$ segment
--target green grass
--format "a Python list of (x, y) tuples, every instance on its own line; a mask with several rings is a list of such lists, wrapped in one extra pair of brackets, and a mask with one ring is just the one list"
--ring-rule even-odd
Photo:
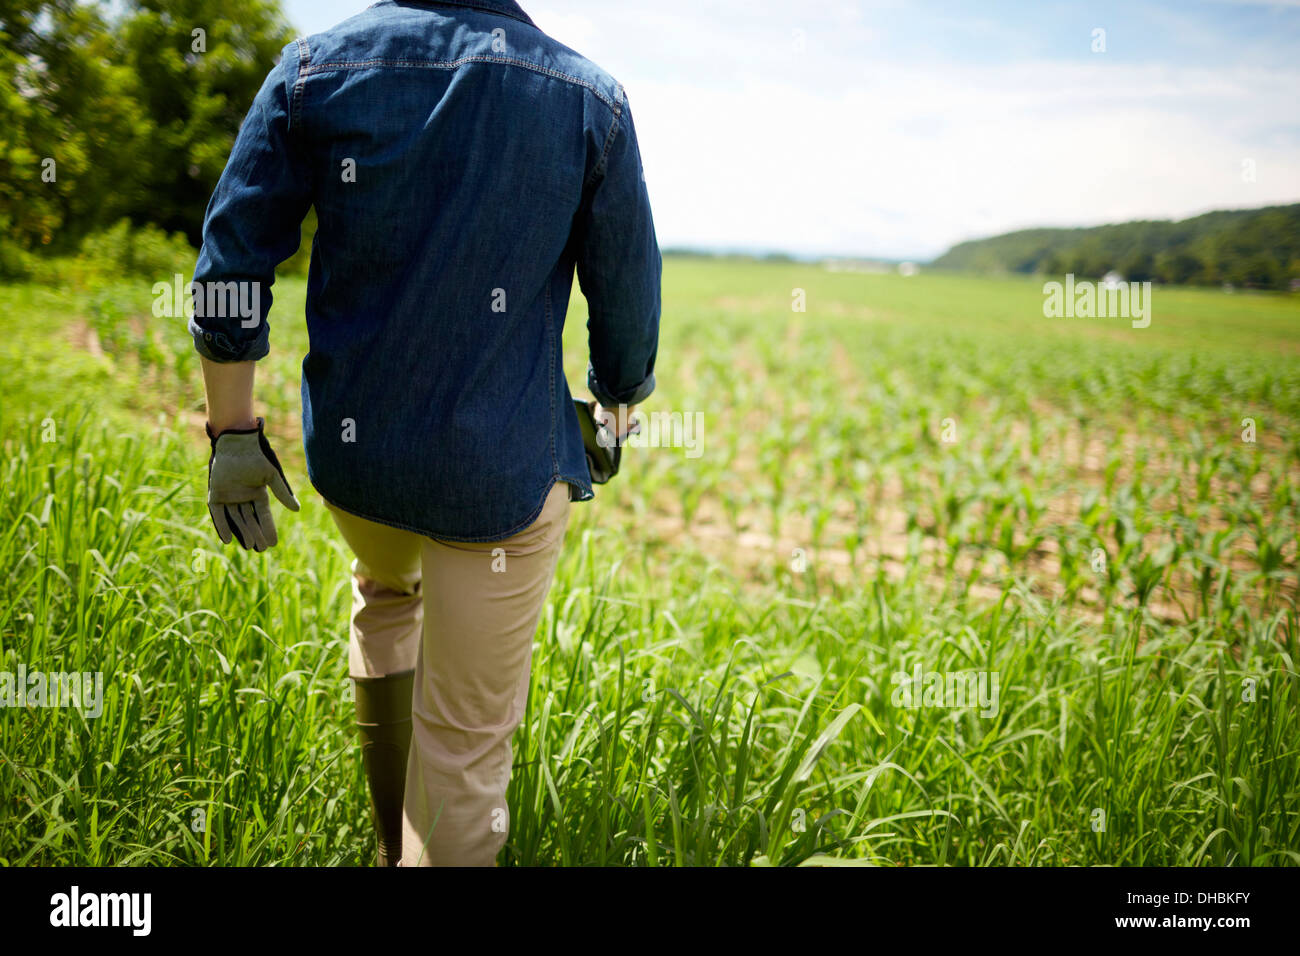
[[(1300, 314), (1294, 297), (1156, 288), (1151, 328), (1132, 330), (1127, 320), (1043, 319), (1041, 283), (924, 274), (913, 278), (823, 272), (812, 265), (668, 260), (658, 391), (645, 408), (705, 413), (702, 456), (667, 447), (629, 450), (619, 479), (576, 508), (537, 638), (528, 713), (516, 737), (506, 865), (788, 865), (837, 862), (943, 865), (1290, 865), (1300, 861), (1300, 686), (1297, 680), (1297, 496), (1300, 491)], [(304, 510), (277, 514), (282, 543), (263, 556), (218, 546), (203, 504), (206, 452), (197, 364), (181, 320), (152, 319), (149, 279), (66, 288), (0, 287), (0, 669), (103, 672), (103, 713), (94, 719), (65, 708), (0, 709), (0, 863), (18, 864), (366, 865), (374, 853), (346, 678), (347, 553), (303, 472), (297, 417), (304, 283), (277, 283), (270, 356), (259, 368), (258, 394)], [(893, 676), (921, 671), (997, 675), (997, 710), (900, 705)], [(584, 303), (575, 295), (565, 353), (571, 383), (582, 383)], [(791, 311), (793, 289), (806, 290), (807, 311)]]

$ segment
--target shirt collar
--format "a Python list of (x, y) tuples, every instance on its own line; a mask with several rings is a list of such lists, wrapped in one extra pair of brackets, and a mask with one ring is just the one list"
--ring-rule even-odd
[(430, 4), (439, 5), (449, 5), (476, 8), (516, 19), (531, 26), (536, 26), (531, 19), (518, 4), (510, 0), (427, 0)]

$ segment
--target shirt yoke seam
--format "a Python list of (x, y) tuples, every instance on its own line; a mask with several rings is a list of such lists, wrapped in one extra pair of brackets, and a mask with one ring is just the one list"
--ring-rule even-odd
[(453, 69), (467, 63), (480, 62), (519, 66), (588, 89), (614, 113), (616, 122), (621, 112), (621, 85), (619, 89), (617, 102), (599, 89), (594, 83), (558, 70), (518, 58), (486, 54), (474, 54), (451, 60), (442, 61), (377, 58), (354, 61), (329, 61), (308, 65), (300, 70), (300, 78), (329, 71), (353, 69), (380, 66), (403, 68)]

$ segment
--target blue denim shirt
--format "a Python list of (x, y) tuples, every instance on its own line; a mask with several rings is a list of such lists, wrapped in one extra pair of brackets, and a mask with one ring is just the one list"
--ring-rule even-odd
[(275, 266), (297, 250), (304, 214), (314, 205), (318, 218), (307, 287), (306, 319), (310, 343), (302, 374), (303, 433), (310, 481), (326, 500), (355, 515), (438, 538), (485, 542), (510, 536), (535, 521), (554, 482), (568, 481), (575, 501), (593, 497), (580, 432), (562, 365), (561, 336), (575, 271), (588, 302), (589, 389), (603, 405), (638, 404), (653, 391), (659, 320), (661, 263), (631, 112), (624, 89), (600, 68), (541, 32), (512, 0), (382, 1), (325, 32), (287, 45), (246, 116), (206, 214), (194, 281), (200, 289), (252, 287), (242, 311), (220, 295), (197, 296), (190, 328), (198, 352), (217, 362), (257, 360), (269, 353), (268, 311)]

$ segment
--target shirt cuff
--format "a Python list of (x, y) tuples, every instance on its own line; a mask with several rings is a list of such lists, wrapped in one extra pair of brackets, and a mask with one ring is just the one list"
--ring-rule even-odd
[(638, 385), (631, 389), (626, 389), (619, 393), (610, 392), (598, 380), (593, 366), (589, 364), (587, 382), (589, 390), (603, 408), (616, 408), (620, 405), (638, 405), (651, 395), (655, 388), (655, 377), (653, 371)]
[(194, 317), (188, 321), (188, 329), (192, 335), (196, 350), (204, 357), (216, 363), (228, 363), (259, 360), (269, 354), (269, 328), (263, 318), (258, 333), (254, 338), (240, 342), (234, 342), (224, 333), (219, 330), (209, 330), (200, 325)]

